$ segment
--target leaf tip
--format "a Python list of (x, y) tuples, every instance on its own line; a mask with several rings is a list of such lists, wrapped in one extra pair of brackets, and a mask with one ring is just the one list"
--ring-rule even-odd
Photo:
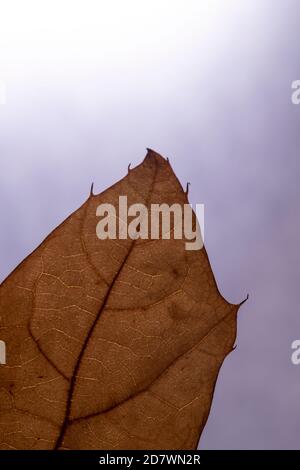
[(249, 298), (249, 294), (248, 293), (246, 297), (239, 305), (239, 307), (245, 303)]
[(163, 156), (152, 149), (150, 148), (146, 148), (147, 152), (146, 156), (144, 160), (145, 161), (156, 161), (156, 163), (167, 163), (168, 161)]
[(185, 194), (188, 195), (189, 191), (190, 182), (187, 182), (186, 187), (186, 189)]

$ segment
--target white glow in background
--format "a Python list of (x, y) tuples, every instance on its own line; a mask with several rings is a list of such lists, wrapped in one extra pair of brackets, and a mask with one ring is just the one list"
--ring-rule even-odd
[[(77, 98), (84, 100), (88, 98), (83, 90), (78, 89), (78, 83), (86, 81), (95, 93), (107, 99), (111, 99), (120, 87), (138, 94), (146, 83), (150, 92), (160, 92), (161, 82), (168, 81), (170, 87), (182, 80), (182, 73), (187, 65), (193, 63), (197, 53), (197, 63), (202, 65), (204, 70), (226, 51), (226, 47), (233, 41), (238, 28), (241, 34), (239, 47), (248, 51), (248, 36), (243, 37), (243, 28), (254, 27), (256, 31), (251, 40), (252, 53), (265, 45), (266, 37), (261, 34), (262, 24), (266, 24), (267, 17), (264, 6), (258, 2), (230, 0), (211, 0), (207, 1), (191, 0), (154, 0), (150, 2), (135, 0), (85, 1), (65, 1), (12, 0), (1, 4), (0, 14), (0, 67), (2, 80), (16, 81), (19, 86), (23, 83), (25, 87), (35, 86), (39, 82), (51, 81), (51, 87), (67, 87), (71, 93), (74, 86)], [(100, 91), (98, 79), (102, 79)]]
[[(70, 159), (75, 166), (81, 158), (74, 151), (74, 138), (80, 138), (77, 148), (79, 153), (87, 153), (90, 149), (81, 147), (83, 143), (98, 138), (98, 149), (107, 154), (111, 162), (119, 165), (121, 144), (130, 141), (137, 143), (132, 154), (136, 159), (135, 148), (141, 149), (148, 145), (166, 153), (171, 150), (163, 142), (167, 134), (173, 135), (177, 126), (187, 127), (196, 122), (209, 121), (220, 106), (221, 90), (230, 72), (231, 88), (236, 87), (236, 94), (243, 94), (245, 89), (253, 86), (253, 75), (257, 72), (239, 64), (246, 55), (259, 67), (270, 42), (268, 13), (270, 4), (249, 0), (195, 0), (183, 1), (155, 0), (150, 2), (135, 0), (85, 1), (63, 1), (14, 0), (0, 3), (0, 80), (6, 84), (7, 105), (0, 114), (0, 135), (7, 136), (18, 130), (18, 140), (35, 139), (35, 147), (27, 153), (25, 144), (23, 154), (14, 151), (14, 160), (4, 152), (2, 156), (6, 169), (5, 183), (24, 177), (23, 173), (41, 165), (51, 174), (56, 171), (53, 165)], [(92, 178), (93, 164), (99, 157), (91, 151), (85, 157), (89, 161)], [(86, 135), (74, 133), (74, 126), (86, 124)], [(40, 161), (44, 146), (49, 150), (48, 158)], [(55, 139), (50, 136), (49, 129), (55, 129)], [(25, 132), (24, 122), (31, 124)], [(31, 162), (29, 166), (23, 165), (24, 160)], [(126, 166), (128, 156), (124, 156)], [(231, 69), (236, 66), (235, 74)]]
[[(185, 2), (181, 0), (154, 0), (150, 2), (136, 0), (84, 1), (74, 1), (58, 0), (41, 2), (37, 0), (17, 1), (13, 0), (1, 5), (0, 29), (1, 47), (1, 65), (9, 77), (22, 71), (29, 75), (33, 72), (43, 74), (48, 72), (59, 77), (75, 70), (80, 75), (86, 74), (83, 68), (104, 70), (108, 67), (118, 69), (139, 60), (141, 65), (158, 63), (166, 59), (178, 60), (175, 58), (189, 52), (201, 38), (203, 50), (208, 36), (215, 37), (213, 47), (218, 47), (218, 40), (224, 30), (239, 17), (240, 13), (252, 14), (247, 0), (242, 7), (236, 0), (212, 0), (208, 2), (191, 0)], [(63, 71), (56, 68), (50, 70), (51, 65), (57, 68), (61, 64)]]

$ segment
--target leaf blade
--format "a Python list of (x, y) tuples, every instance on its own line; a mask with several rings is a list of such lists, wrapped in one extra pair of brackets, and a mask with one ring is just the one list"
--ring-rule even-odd
[(215, 383), (220, 366), (234, 344), (236, 333), (236, 315), (239, 307), (227, 303), (218, 291), (205, 249), (195, 252), (185, 251), (184, 240), (98, 240), (95, 231), (97, 205), (103, 202), (118, 205), (119, 194), (128, 196), (128, 204), (142, 202), (148, 206), (154, 203), (187, 203), (187, 197), (168, 162), (150, 149), (142, 164), (130, 171), (126, 177), (99, 195), (91, 194), (86, 202), (47, 238), (2, 284), (0, 290), (1, 333), (7, 343), (9, 363), (1, 369), (1, 393), (5, 399), (0, 408), (4, 418), (19, 424), (0, 425), (0, 442), (3, 448), (106, 448), (170, 448), (195, 448), (209, 412)]

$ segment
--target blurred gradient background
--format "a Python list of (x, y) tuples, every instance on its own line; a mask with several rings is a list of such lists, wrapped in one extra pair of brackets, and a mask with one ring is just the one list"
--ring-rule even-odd
[(300, 234), (299, 183), (300, 107), (291, 103), (291, 82), (300, 78), (300, 2), (296, 0), (200, 0), (55, 1), (11, 0), (0, 5), (0, 80), (6, 87), (6, 104), (0, 105), (0, 275), (2, 281), (18, 263), (40, 243), (45, 236), (87, 198), (92, 180), (98, 193), (126, 174), (128, 163), (137, 164), (144, 158), (146, 147), (151, 147), (168, 158), (183, 185), (190, 181), (190, 202), (205, 204), (205, 243), (220, 290), (229, 301), (239, 303), (249, 292), (250, 298), (239, 312), (237, 348), (226, 360), (219, 375), (210, 416), (200, 443), (200, 449), (300, 449), (300, 367), (291, 363), (291, 342), (300, 338), (299, 291), (299, 238)]

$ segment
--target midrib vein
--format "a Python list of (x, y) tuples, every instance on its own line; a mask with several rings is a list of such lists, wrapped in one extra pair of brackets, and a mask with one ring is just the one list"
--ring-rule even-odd
[[(60, 432), (55, 443), (54, 450), (56, 450), (61, 447), (70, 419), (70, 416), (74, 392), (76, 385), (76, 381), (77, 377), (85, 351), (88, 345), (89, 341), (93, 334), (93, 332), (100, 318), (102, 313), (106, 306), (111, 293), (114, 286), (133, 249), (135, 244), (135, 240), (133, 240), (127, 253), (109, 287), (103, 300), (102, 304), (96, 317), (90, 329), (87, 334), (75, 364), (70, 382), (67, 399), (65, 415), (62, 424)], [(153, 191), (154, 184), (155, 184), (158, 166), (156, 159), (155, 160), (155, 166), (152, 183), (151, 184), (146, 203), (149, 204), (149, 200)]]

